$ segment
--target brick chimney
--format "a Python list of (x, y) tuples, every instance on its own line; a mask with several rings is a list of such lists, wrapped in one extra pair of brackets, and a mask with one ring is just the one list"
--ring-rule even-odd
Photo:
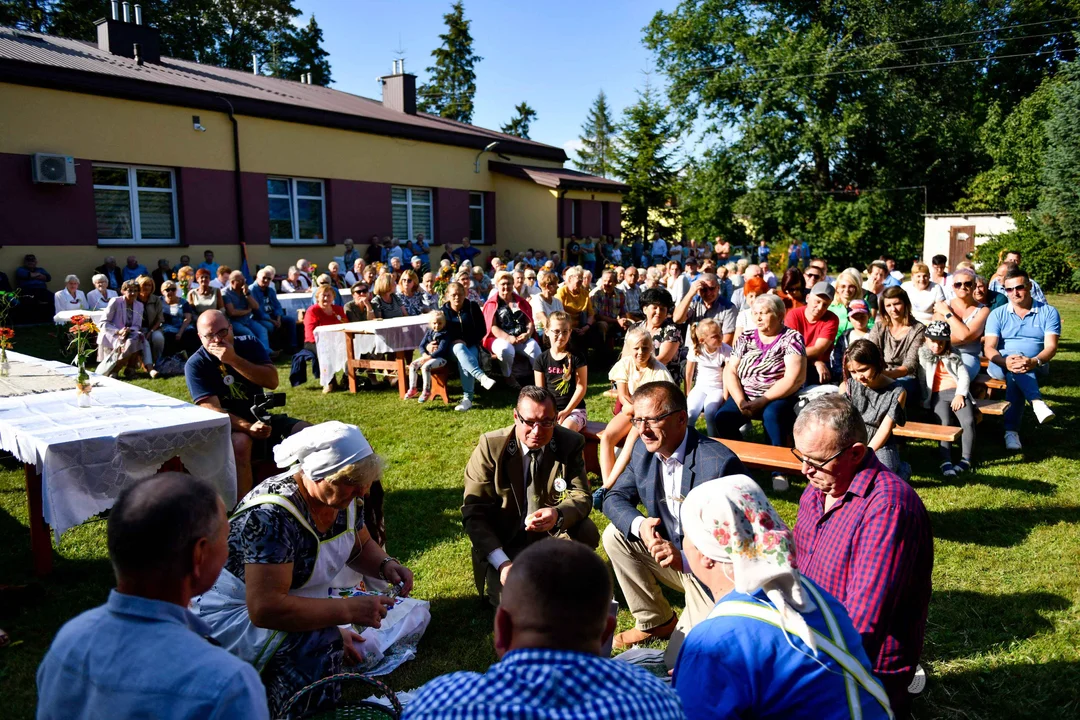
[(114, 55), (135, 59), (139, 64), (143, 62), (160, 63), (160, 35), (158, 30), (142, 23), (142, 5), (135, 4), (133, 10), (130, 2), (121, 3), (113, 0), (110, 5), (110, 17), (100, 19), (96, 21), (99, 48)]
[(392, 75), (381, 77), (382, 87), (382, 104), (390, 109), (412, 115), (416, 115), (416, 75), (404, 72), (404, 59), (394, 61)]

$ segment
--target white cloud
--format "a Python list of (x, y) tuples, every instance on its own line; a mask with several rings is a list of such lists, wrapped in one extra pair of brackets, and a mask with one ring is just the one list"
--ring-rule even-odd
[(562, 147), (569, 157), (573, 158), (577, 156), (578, 151), (583, 148), (583, 144), (579, 137), (575, 139), (570, 140), (563, 143)]

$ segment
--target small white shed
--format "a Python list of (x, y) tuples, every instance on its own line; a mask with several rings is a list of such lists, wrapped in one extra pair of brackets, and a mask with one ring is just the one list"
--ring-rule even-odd
[(961, 213), (942, 213), (924, 215), (924, 236), (923, 259), (929, 265), (933, 255), (944, 254), (948, 259), (948, 266), (951, 270), (957, 262), (970, 258), (976, 246), (983, 244), (995, 236), (1014, 230), (1016, 226), (1013, 218), (1006, 213), (965, 214)]

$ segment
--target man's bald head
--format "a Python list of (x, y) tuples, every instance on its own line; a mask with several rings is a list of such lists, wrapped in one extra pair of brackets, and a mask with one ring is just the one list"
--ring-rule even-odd
[[(581, 543), (551, 538), (532, 544), (515, 558), (503, 590), (496, 622), (496, 648), (500, 653), (521, 647), (541, 647), (599, 653), (608, 632), (613, 585), (609, 570), (596, 553)], [(502, 627), (509, 617), (508, 627)]]

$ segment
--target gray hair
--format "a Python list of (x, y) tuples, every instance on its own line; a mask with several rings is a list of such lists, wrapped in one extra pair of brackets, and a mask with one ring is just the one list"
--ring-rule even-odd
[(80, 282), (78, 277), (74, 274), (70, 274), (65, 277), (65, 284), (69, 282), (76, 282), (76, 283)]
[(957, 267), (952, 274), (954, 276), (962, 274), (969, 275), (973, 281), (977, 280), (977, 275), (975, 271), (967, 267)]
[(257, 271), (257, 275), (268, 274), (273, 278), (277, 274), (275, 266), (269, 265), (265, 265)]
[(811, 428), (825, 429), (832, 438), (834, 449), (845, 448), (855, 443), (867, 443), (867, 430), (861, 415), (847, 397), (838, 393), (832, 393), (815, 398), (803, 408), (794, 425), (794, 433), (797, 435)]
[(99, 273), (93, 275), (91, 279), (92, 283), (96, 285), (99, 281), (108, 282), (109, 278), (103, 274)]
[(118, 578), (160, 573), (170, 579), (178, 580), (192, 571), (192, 552), (197, 541), (217, 533), (221, 519), (218, 494), (208, 483), (183, 473), (172, 472), (160, 474), (126, 488), (120, 494), (109, 515), (107, 527), (107, 544), (109, 555)]
[(782, 300), (779, 296), (769, 293), (765, 293), (756, 297), (750, 306), (752, 310), (764, 309), (778, 319), (782, 321), (786, 313), (786, 307)]

